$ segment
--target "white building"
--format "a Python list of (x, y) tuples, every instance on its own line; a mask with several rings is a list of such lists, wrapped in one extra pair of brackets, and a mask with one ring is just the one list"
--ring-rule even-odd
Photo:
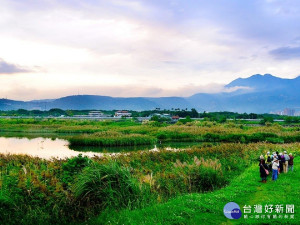
[(114, 118), (115, 117), (131, 117), (132, 114), (127, 111), (122, 110), (120, 111), (115, 112)]
[(105, 115), (100, 111), (90, 111), (88, 115), (90, 117), (102, 117)]

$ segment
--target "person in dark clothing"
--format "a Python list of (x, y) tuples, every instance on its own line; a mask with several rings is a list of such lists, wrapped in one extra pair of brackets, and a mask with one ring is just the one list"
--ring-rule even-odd
[(290, 159), (288, 163), (288, 170), (291, 170), (293, 173), (293, 165), (294, 165), (293, 161), (294, 157), (293, 158), (292, 153), (289, 154)]
[(271, 172), (272, 170), (272, 159), (269, 151), (266, 156), (266, 162), (268, 171)]
[[(279, 165), (280, 163), (280, 159), (281, 159), (278, 151), (276, 151), (276, 155), (278, 160)], [(280, 172), (280, 168), (278, 168), (278, 175)], [(273, 164), (274, 159), (273, 157), (272, 164)]]
[(285, 163), (285, 159), (282, 153), (279, 153), (279, 158), (278, 156), (279, 164), (279, 169), (278, 174), (283, 173), (283, 163)]
[(261, 182), (266, 183), (267, 181), (267, 172), (265, 171), (269, 171), (266, 169), (268, 168), (266, 163), (265, 162), (263, 155), (262, 157), (261, 155), (259, 164), (260, 170), (260, 176), (262, 180)]

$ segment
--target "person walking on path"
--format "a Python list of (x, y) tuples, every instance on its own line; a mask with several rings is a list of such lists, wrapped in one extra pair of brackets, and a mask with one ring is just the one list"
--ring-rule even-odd
[(284, 160), (283, 169), (284, 173), (287, 173), (288, 171), (288, 163), (290, 159), (290, 157), (288, 156), (286, 151), (284, 151), (284, 156), (283, 154)]
[(294, 162), (293, 164), (294, 157), (291, 152), (290, 154), (289, 152), (289, 157), (290, 159), (288, 163), (289, 165), (288, 166), (288, 170), (291, 170), (293, 173), (293, 166)]
[(260, 176), (262, 180), (261, 182), (266, 183), (267, 181), (267, 176), (269, 172), (268, 173), (267, 167), (268, 169), (266, 162), (265, 164), (265, 160), (262, 154), (260, 157), (259, 168), (260, 166)]
[(272, 180), (275, 181), (277, 180), (278, 174), (278, 169), (279, 165), (278, 160), (279, 159), (275, 158), (272, 164)]

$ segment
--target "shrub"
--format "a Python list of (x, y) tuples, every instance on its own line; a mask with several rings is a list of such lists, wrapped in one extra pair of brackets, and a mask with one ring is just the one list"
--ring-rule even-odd
[(210, 191), (225, 184), (226, 180), (224, 178), (221, 164), (218, 160), (206, 159), (200, 158), (200, 160), (195, 156), (192, 163), (182, 162), (178, 158), (173, 165), (172, 171), (157, 174), (154, 180), (155, 185), (156, 189), (162, 197), (166, 197), (168, 198), (183, 193), (201, 192)]
[(190, 177), (191, 181), (191, 192), (196, 192), (209, 191), (213, 190), (217, 187), (219, 187), (224, 183), (222, 178), (223, 177), (218, 174), (218, 171), (214, 170), (214, 169), (202, 166), (198, 167), (194, 167), (189, 170), (188, 173)]
[(190, 192), (198, 192), (214, 190), (215, 188), (220, 186), (224, 183), (223, 176), (223, 175), (220, 162), (217, 160), (207, 159), (209, 160), (204, 160), (204, 158), (200, 158), (200, 160), (195, 156), (192, 164), (183, 163), (183, 165), (178, 159), (174, 165), (175, 165), (175, 167), (183, 168), (188, 168), (188, 170), (184, 170), (188, 177), (189, 177), (190, 187)]
[(73, 180), (75, 175), (76, 175), (85, 167), (89, 164), (90, 160), (88, 157), (82, 157), (82, 154), (79, 154), (77, 157), (71, 158), (65, 163), (62, 164), (63, 174), (62, 181), (66, 184), (70, 184)]
[(89, 167), (86, 167), (79, 176), (73, 187), (74, 197), (75, 195), (76, 200), (83, 204), (87, 207), (91, 207), (97, 210), (101, 210), (105, 208), (110, 208), (117, 209), (126, 207), (131, 208), (137, 205), (140, 199), (141, 194), (141, 190), (137, 182), (131, 175), (128, 169), (120, 166), (116, 163), (111, 162), (107, 164), (93, 164)]
[(128, 146), (147, 145), (155, 143), (157, 140), (156, 138), (148, 135), (134, 134), (123, 134), (116, 132), (99, 132), (94, 134), (90, 135), (87, 134), (75, 136), (69, 138), (70, 145), (71, 147), (78, 146)]

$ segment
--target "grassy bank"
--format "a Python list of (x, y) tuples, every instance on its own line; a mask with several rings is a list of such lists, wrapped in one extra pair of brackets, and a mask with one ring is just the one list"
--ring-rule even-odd
[[(285, 149), (295, 154), (299, 153), (300, 143), (288, 144), (280, 144), (255, 143), (251, 144), (233, 144), (207, 145), (200, 147), (194, 147), (186, 151), (137, 152), (129, 153), (103, 158), (92, 158), (78, 157), (62, 160), (54, 159), (50, 161), (19, 155), (0, 155), (0, 188), (0, 220), (5, 224), (64, 224), (79, 223), (101, 214), (99, 221), (108, 222), (105, 212), (112, 212), (111, 217), (115, 222), (122, 221), (126, 222), (129, 215), (122, 217), (123, 215), (141, 211), (169, 203), (164, 203), (173, 198), (177, 199), (185, 198), (180, 196), (184, 194), (203, 193), (215, 191), (229, 184), (254, 163), (257, 164), (257, 156), (268, 151), (281, 151)], [(185, 207), (181, 206), (183, 214), (189, 214), (190, 210), (185, 211)], [(260, 177), (257, 172), (256, 179)], [(240, 194), (245, 190), (240, 189)], [(116, 216), (120, 212), (120, 217)]]
[[(299, 214), (300, 200), (298, 197), (300, 194), (300, 159), (296, 157), (294, 173), (281, 174), (276, 182), (270, 181), (270, 176), (267, 184), (259, 183), (259, 177), (257, 164), (252, 165), (246, 171), (236, 178), (226, 187), (220, 190), (214, 192), (201, 194), (191, 194), (177, 197), (163, 204), (156, 204), (152, 206), (136, 210), (113, 211), (103, 213), (97, 218), (90, 220), (88, 224), (129, 224), (133, 225), (142, 224), (219, 224), (300, 224), (300, 212)], [(266, 215), (264, 219), (260, 217), (259, 219), (254, 217), (259, 213), (253, 213), (253, 208), (257, 203), (263, 206), (272, 204), (274, 208), (278, 205), (294, 204), (295, 209), (295, 213), (291, 214), (287, 214), (289, 218), (278, 217), (279, 214), (274, 211), (271, 213), (264, 213), (264, 207), (261, 215)], [(236, 202), (241, 208), (243, 213), (243, 206), (248, 205), (252, 206), (252, 211), (248, 218), (244, 218), (244, 212), (240, 220), (230, 220), (225, 217), (223, 213), (224, 205), (229, 202)], [(294, 219), (290, 218), (290, 215), (294, 215)], [(277, 219), (272, 217), (277, 214)], [(271, 215), (271, 219), (266, 216)]]

